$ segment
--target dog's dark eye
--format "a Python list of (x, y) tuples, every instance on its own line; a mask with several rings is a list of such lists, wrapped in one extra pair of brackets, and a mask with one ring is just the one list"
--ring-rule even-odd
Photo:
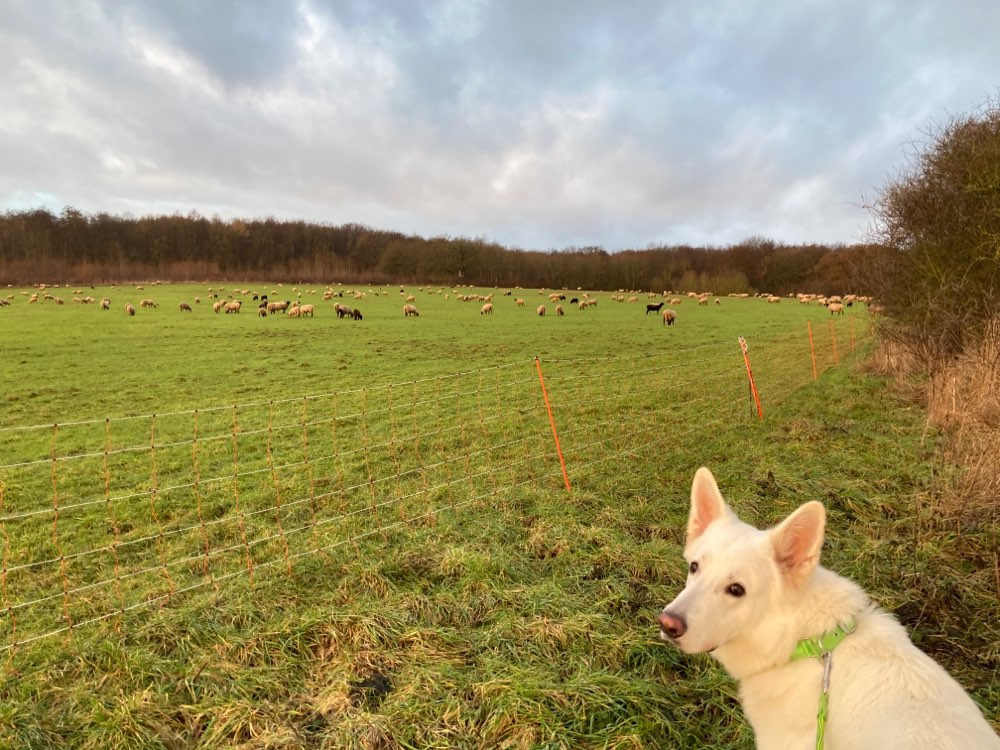
[(697, 561), (692, 561), (689, 566), (689, 573), (693, 574), (697, 572), (699, 566)]
[(739, 583), (735, 583), (729, 585), (726, 589), (726, 593), (734, 597), (739, 598), (745, 595), (745, 590), (743, 586)]

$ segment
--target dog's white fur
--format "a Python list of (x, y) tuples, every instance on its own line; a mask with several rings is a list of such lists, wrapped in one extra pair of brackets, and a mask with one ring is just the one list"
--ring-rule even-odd
[[(1000, 739), (962, 688), (939, 665), (913, 645), (902, 626), (892, 616), (874, 606), (859, 586), (818, 565), (825, 527), (825, 510), (819, 502), (806, 502), (775, 528), (761, 531), (740, 521), (725, 503), (710, 470), (701, 467), (694, 477), (684, 557), (698, 565), (681, 593), (661, 614), (661, 637), (688, 653), (709, 651), (740, 684), (741, 703), (756, 735), (758, 749), (813, 750), (816, 740), (816, 721), (823, 668), (819, 659), (789, 660), (797, 641), (819, 635), (854, 618), (857, 628), (833, 650), (825, 750), (884, 750), (927, 748), (937, 750), (1000, 749)], [(687, 629), (675, 639), (663, 630), (680, 619)]]

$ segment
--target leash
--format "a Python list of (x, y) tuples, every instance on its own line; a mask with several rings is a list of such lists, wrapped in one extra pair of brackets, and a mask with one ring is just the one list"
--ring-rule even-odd
[(816, 658), (822, 660), (823, 670), (817, 719), (816, 750), (824, 750), (825, 731), (828, 715), (828, 696), (832, 663), (832, 652), (844, 639), (856, 629), (856, 621), (852, 619), (818, 636), (801, 640), (796, 645), (790, 658), (792, 662), (806, 658)]

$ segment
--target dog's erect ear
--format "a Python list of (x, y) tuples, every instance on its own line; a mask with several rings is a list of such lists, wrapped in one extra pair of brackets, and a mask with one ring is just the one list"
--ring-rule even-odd
[(771, 541), (775, 552), (775, 558), (782, 572), (796, 582), (803, 583), (809, 576), (818, 564), (825, 530), (825, 507), (815, 500), (801, 506), (770, 532)]
[(710, 470), (705, 467), (701, 467), (696, 471), (691, 490), (691, 504), (687, 528), (686, 544), (690, 544), (699, 538), (710, 524), (721, 518), (730, 516), (731, 512), (726, 505)]

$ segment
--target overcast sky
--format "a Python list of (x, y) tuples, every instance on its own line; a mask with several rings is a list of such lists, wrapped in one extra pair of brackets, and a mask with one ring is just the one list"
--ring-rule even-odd
[(1000, 91), (1000, 2), (996, 0), (455, 0), (122, 0), (0, 0), (0, 211), (40, 207), (133, 215), (197, 212), (207, 217), (273, 217), (339, 224), (353, 222), (415, 234), (473, 236), (528, 250), (600, 245), (609, 250), (679, 243), (723, 246), (755, 234), (786, 242), (848, 243), (862, 239), (871, 216), (860, 206), (905, 164), (906, 146), (933, 122), (971, 111)]

